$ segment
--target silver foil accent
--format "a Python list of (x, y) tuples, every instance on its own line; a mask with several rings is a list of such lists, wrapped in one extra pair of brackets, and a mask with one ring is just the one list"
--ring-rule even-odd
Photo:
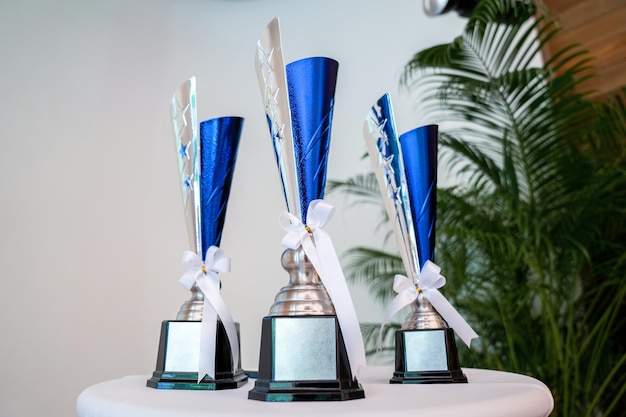
[(364, 135), (374, 172), (378, 182), (388, 216), (391, 221), (400, 254), (406, 270), (413, 282), (417, 284), (419, 269), (419, 261), (417, 255), (417, 248), (413, 225), (401, 151), (390, 101), (387, 93), (368, 112), (364, 126)]
[[(174, 132), (186, 225), (190, 248), (200, 255), (202, 246), (201, 237), (200, 182), (200, 149), (198, 129), (196, 97), (196, 82), (195, 77), (191, 77), (176, 90), (171, 99), (171, 106), (172, 124)], [(182, 305), (177, 315), (177, 320), (201, 320), (204, 297), (201, 291), (194, 285), (191, 290), (191, 298)]]
[(281, 178), (288, 211), (293, 215), (300, 219), (302, 212), (297, 177), (295, 156), (285, 67), (283, 56), (279, 22), (278, 18), (274, 18), (261, 34), (257, 44), (257, 52), (255, 58), (257, 76), (262, 95), (267, 119), (274, 146), (277, 161)]
[(269, 316), (280, 316), (287, 315), (291, 316), (306, 315), (335, 315), (335, 309), (333, 304), (314, 267), (305, 255), (304, 251), (301, 247), (296, 250), (288, 249), (284, 251), (281, 260), (282, 266), (289, 273), (290, 279), (289, 283), (281, 289), (276, 296), (275, 301), (270, 310)]
[(184, 209), (190, 248), (199, 254), (202, 249), (200, 231), (200, 200), (199, 173), (200, 169), (199, 144), (196, 99), (196, 84), (195, 77), (191, 77), (178, 88), (172, 96), (171, 103), (172, 126), (174, 131)]

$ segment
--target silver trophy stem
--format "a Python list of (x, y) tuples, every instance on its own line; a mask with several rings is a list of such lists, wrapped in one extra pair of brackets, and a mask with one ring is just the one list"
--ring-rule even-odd
[(181, 307), (178, 313), (176, 318), (177, 320), (194, 321), (198, 321), (202, 320), (203, 312), (204, 295), (195, 284), (191, 290), (191, 298), (184, 303)]
[(284, 269), (289, 273), (290, 279), (289, 284), (282, 288), (277, 295), (274, 303), (270, 310), (270, 316), (291, 316), (314, 315), (335, 315), (335, 310), (332, 302), (315, 269), (306, 256), (302, 247), (296, 250), (288, 249), (284, 252), (281, 258), (281, 262)]
[(449, 327), (446, 322), (434, 308), (428, 299), (420, 292), (417, 299), (412, 303), (410, 305), (411, 311), (407, 316), (402, 326), (401, 330), (413, 330), (436, 329), (445, 329)]

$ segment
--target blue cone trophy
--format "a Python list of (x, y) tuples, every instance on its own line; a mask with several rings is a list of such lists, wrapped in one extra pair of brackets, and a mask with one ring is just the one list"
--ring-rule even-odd
[[(438, 129), (436, 125), (431, 125), (419, 127), (398, 137), (389, 95), (385, 94), (372, 107), (366, 118), (364, 135), (387, 212), (394, 229), (394, 233), (408, 277), (396, 276), (393, 287), (398, 294), (388, 307), (383, 325), (395, 314), (408, 305), (411, 309), (400, 330), (396, 332), (395, 371), (390, 383), (459, 383), (468, 382), (459, 364), (454, 332), (444, 317), (449, 317), (464, 333), (466, 343), (477, 336), (437, 289), (445, 283), (445, 278), (439, 274), (440, 269), (434, 263), (436, 204), (437, 160), (437, 143)], [(435, 301), (439, 307), (440, 311), (434, 308)]]
[[(351, 368), (346, 342), (352, 334), (341, 324), (330, 286), (318, 273), (302, 246), (286, 249), (281, 258), (282, 265), (289, 274), (289, 283), (279, 291), (268, 315), (263, 319), (258, 378), (247, 398), (262, 401), (331, 401), (364, 398), (364, 392)], [(256, 62), (258, 77), (288, 211), (284, 213), (303, 226), (311, 215), (310, 203), (323, 199), (338, 63), (332, 59), (320, 57), (303, 59), (284, 66), (278, 19), (276, 17), (266, 28), (258, 42)], [(363, 343), (358, 329), (358, 339)]]
[(147, 386), (162, 389), (213, 390), (237, 388), (247, 383), (247, 376), (241, 368), (239, 353), (239, 327), (232, 319), (224, 302), (219, 293), (220, 283), (216, 273), (230, 270), (230, 260), (224, 257), (219, 248), (239, 143), (244, 119), (239, 117), (221, 117), (197, 123), (195, 78), (191, 77), (172, 96), (172, 115), (184, 208), (190, 248), (183, 256), (183, 266), (188, 270), (179, 281), (191, 291), (191, 299), (183, 304), (175, 320), (163, 321), (156, 367), (152, 377), (147, 382)]

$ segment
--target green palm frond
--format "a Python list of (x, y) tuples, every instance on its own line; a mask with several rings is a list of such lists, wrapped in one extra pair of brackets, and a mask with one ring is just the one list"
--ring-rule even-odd
[(594, 153), (599, 153), (599, 163), (604, 164), (608, 163), (615, 167), (624, 166), (624, 162), (626, 158), (626, 144), (623, 139), (626, 135), (626, 87), (623, 87), (617, 95), (609, 98), (606, 102), (602, 102), (594, 103), (594, 125), (596, 129), (589, 133), (588, 142), (583, 144), (586, 148), (594, 150)]
[(365, 283), (369, 286), (370, 292), (374, 299), (378, 300), (385, 304), (395, 296), (392, 286), (395, 274), (406, 274), (402, 261), (397, 253), (390, 253), (380, 250), (364, 247), (356, 247), (347, 251), (344, 255), (346, 267), (346, 278), (352, 282)]
[(344, 181), (332, 180), (327, 181), (326, 189), (330, 192), (342, 192), (356, 197), (359, 203), (367, 203), (379, 205), (382, 200), (381, 197), (378, 184), (372, 172), (367, 174), (359, 174)]
[(392, 238), (392, 230), (388, 227), (387, 216), (382, 201), (377, 181), (374, 173), (370, 172), (366, 174), (359, 174), (349, 178), (344, 181), (332, 180), (327, 181), (327, 190), (335, 194), (342, 193), (346, 196), (354, 197), (349, 203), (349, 206), (357, 206), (363, 204), (372, 205), (379, 208), (381, 214), (380, 221), (376, 226), (375, 230), (384, 230), (386, 233), (384, 240), (386, 242)]
[(395, 323), (390, 323), (385, 326), (382, 331), (382, 344), (380, 352), (377, 347), (377, 344), (380, 332), (381, 325), (378, 323), (361, 323), (361, 329), (365, 345), (367, 346), (366, 353), (369, 357), (379, 354), (390, 356), (393, 360), (393, 354), (395, 351), (394, 340), (395, 332), (400, 329), (400, 325)]
[[(418, 52), (407, 65), (401, 82), (415, 91), (435, 121), (457, 123), (440, 137), (442, 159), (465, 185), (438, 191), (438, 256), (445, 269), (456, 275), (450, 296), (491, 338), (485, 348), (467, 355), (474, 360), (521, 372), (533, 372), (553, 387), (559, 415), (593, 415), (600, 410), (609, 413), (618, 406), (611, 396), (621, 393), (605, 384), (600, 369), (614, 376), (624, 371), (623, 350), (616, 350), (606, 330), (613, 328), (624, 330), (624, 323), (609, 318), (625, 310), (621, 292), (626, 276), (622, 260), (626, 251), (625, 148), (626, 111), (620, 97), (605, 105), (590, 103), (586, 94), (577, 92), (581, 83), (591, 76), (589, 55), (574, 44), (556, 53), (543, 65), (533, 62), (534, 55), (559, 32), (558, 24), (548, 15), (504, 25), (493, 22), (496, 15), (508, 10), (528, 18), (532, 15), (516, 9), (524, 2), (484, 0), (470, 18), (463, 35), (450, 43)], [(592, 297), (583, 290), (598, 287), (603, 288)], [(604, 299), (606, 309), (594, 303)]]
[[(459, 350), (464, 366), (478, 366), (525, 373), (542, 379), (553, 390), (556, 416), (618, 416), (626, 412), (626, 349), (621, 342), (626, 334), (626, 102), (626, 87), (614, 97), (596, 104), (580, 85), (591, 76), (592, 57), (577, 45), (566, 46), (542, 63), (536, 56), (560, 31), (559, 23), (547, 13), (538, 13), (530, 2), (514, 0), (480, 0), (461, 35), (448, 44), (438, 45), (416, 53), (405, 67), (400, 83), (417, 95), (421, 118), (440, 125), (439, 168), (457, 181), (457, 185), (437, 190), (437, 237), (435, 257), (448, 281), (442, 291), (482, 336), (472, 350)], [(376, 249), (357, 247), (346, 253), (348, 278), (368, 284), (376, 298), (386, 303), (392, 296), (393, 275), (404, 271), (397, 255)], [(335, 189), (380, 204), (378, 187), (373, 173), (336, 185)], [(379, 327), (371, 324), (366, 340), (371, 354)], [(387, 219), (381, 203), (381, 219)]]
[(507, 25), (496, 24), (493, 20), (509, 9), (509, 16), (528, 18), (532, 16), (528, 8), (516, 1), (482, 1), (470, 19), (462, 36), (449, 44), (436, 46), (417, 53), (408, 63), (402, 78), (402, 83), (420, 93), (426, 90), (431, 93), (419, 95), (424, 108), (433, 110), (424, 117), (432, 116), (435, 122), (462, 122), (459, 128), (449, 129), (441, 145), (452, 148), (452, 153), (465, 159), (458, 173), (472, 172), (472, 186), (489, 187), (508, 194), (513, 204), (522, 201), (534, 206), (537, 198), (549, 196), (553, 199), (560, 190), (536, 180), (553, 173), (559, 161), (567, 155), (563, 149), (563, 137), (569, 137), (573, 147), (581, 136), (580, 126), (593, 116), (592, 107), (573, 91), (578, 76), (588, 71), (589, 56), (578, 47), (553, 57), (551, 65), (558, 68), (566, 67), (570, 70), (564, 75), (555, 78), (552, 68), (536, 66), (536, 57), (542, 46), (559, 32), (557, 24), (547, 16)]

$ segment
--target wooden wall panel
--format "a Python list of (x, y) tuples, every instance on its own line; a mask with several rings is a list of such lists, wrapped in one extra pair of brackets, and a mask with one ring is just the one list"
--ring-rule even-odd
[(585, 90), (590, 89), (595, 90), (594, 96), (603, 96), (613, 92), (622, 86), (626, 86), (626, 0), (543, 0), (545, 7), (559, 19), (563, 31), (548, 44), (545, 52), (548, 56), (555, 51), (560, 50), (563, 46), (575, 43), (581, 43), (596, 58), (594, 62), (598, 76), (584, 84)]

